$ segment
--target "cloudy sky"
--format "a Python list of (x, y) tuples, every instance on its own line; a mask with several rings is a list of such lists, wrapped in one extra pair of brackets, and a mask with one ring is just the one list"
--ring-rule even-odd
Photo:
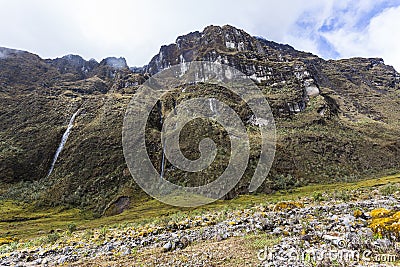
[(204, 0), (200, 1), (174, 0), (163, 1), (145, 0), (82, 1), (78, 0), (0, 0), (0, 46), (26, 50), (37, 54), (44, 58), (54, 58), (69, 54), (78, 54), (87, 59), (94, 58), (98, 60), (108, 56), (124, 56), (130, 66), (140, 66), (145, 64), (158, 52), (161, 45), (174, 42), (177, 36), (201, 29), (208, 25), (221, 25), (230, 24), (244, 30), (253, 35), (261, 36), (272, 41), (290, 44), (297, 49), (312, 52), (324, 58), (343, 58), (359, 56), (366, 57), (382, 57), (386, 63), (392, 65), (400, 72), (400, 33), (400, 0), (344, 0), (340, 1), (328, 0), (280, 0), (276, 1), (260, 0), (239, 1), (235, 0)]

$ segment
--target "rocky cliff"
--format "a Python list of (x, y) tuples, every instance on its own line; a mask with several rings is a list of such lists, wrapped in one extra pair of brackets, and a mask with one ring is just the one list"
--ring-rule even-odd
[[(145, 196), (133, 181), (126, 166), (122, 151), (121, 136), (123, 117), (127, 104), (138, 87), (150, 76), (166, 68), (184, 62), (203, 60), (227, 64), (243, 72), (257, 83), (270, 104), (276, 120), (278, 138), (276, 158), (267, 180), (259, 190), (265, 192), (303, 184), (355, 179), (400, 170), (400, 75), (393, 67), (385, 65), (381, 58), (357, 58), (337, 60), (324, 60), (312, 54), (296, 50), (292, 47), (251, 36), (242, 30), (229, 26), (208, 26), (201, 32), (194, 32), (177, 38), (175, 43), (163, 47), (144, 68), (129, 68), (123, 58), (106, 58), (99, 63), (94, 60), (87, 61), (75, 55), (45, 60), (30, 53), (0, 47), (0, 137), (0, 193), (3, 197), (20, 198), (37, 201), (42, 204), (68, 204), (94, 209), (101, 213), (121, 197), (128, 197), (134, 200)], [(160, 169), (161, 154), (159, 112), (166, 112), (182, 100), (198, 96), (211, 96), (226, 102), (236, 110), (249, 129), (254, 126), (245, 107), (235, 104), (236, 97), (223, 88), (202, 84), (184, 85), (186, 89), (172, 92), (163, 99), (161, 106), (155, 107), (148, 124), (148, 150), (155, 167)], [(222, 147), (216, 160), (205, 173), (187, 175), (167, 163), (166, 174), (175, 183), (193, 185), (207, 182), (224, 169), (229, 149), (228, 140), (221, 126), (205, 121), (197, 121), (197, 127), (187, 128), (188, 138), (181, 139), (183, 152), (189, 158), (196, 158), (199, 152), (191, 150), (201, 136), (210, 135)], [(251, 145), (253, 151), (244, 177), (232, 194), (245, 192), (257, 158), (259, 141), (255, 140)], [(50, 176), (47, 175), (56, 150), (72, 116), (79, 109), (71, 132)]]

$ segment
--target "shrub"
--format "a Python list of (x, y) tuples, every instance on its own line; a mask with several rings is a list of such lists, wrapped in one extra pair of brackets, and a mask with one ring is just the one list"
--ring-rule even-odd
[(72, 232), (76, 231), (77, 227), (76, 224), (72, 223), (70, 223), (69, 225), (68, 223), (67, 230), (69, 233), (74, 233)]
[(101, 228), (99, 233), (99, 237), (102, 239), (105, 239), (107, 235), (108, 230), (105, 226)]
[(393, 194), (399, 190), (398, 186), (390, 184), (385, 186), (380, 189), (380, 193), (383, 195), (388, 196)]
[(324, 199), (323, 194), (320, 192), (314, 192), (312, 197), (314, 200), (315, 201), (320, 202), (318, 201), (323, 201)]
[(61, 236), (57, 233), (56, 232), (48, 234), (46, 238), (44, 239), (44, 243), (55, 243), (60, 237)]
[(362, 211), (358, 209), (356, 209), (355, 211), (354, 209), (353, 215), (355, 218), (359, 218), (363, 216), (364, 215)]
[(349, 201), (351, 198), (350, 192), (346, 190), (341, 190), (335, 193), (335, 199), (337, 199), (341, 200), (345, 202)]
[(3, 245), (12, 243), (16, 241), (14, 238), (7, 237), (5, 238), (0, 238), (0, 246)]
[(284, 201), (286, 202), (281, 202), (277, 203), (274, 207), (274, 211), (290, 210), (296, 208), (300, 208), (304, 206), (302, 203), (294, 201)]
[(394, 239), (399, 241), (400, 235), (400, 211), (394, 211), (383, 208), (373, 209), (370, 213), (371, 217), (369, 226), (372, 231), (379, 237), (386, 237)]

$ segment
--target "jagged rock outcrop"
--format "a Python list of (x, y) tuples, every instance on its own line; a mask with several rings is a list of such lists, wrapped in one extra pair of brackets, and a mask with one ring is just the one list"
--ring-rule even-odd
[(46, 60), (46, 62), (57, 68), (58, 71), (62, 74), (70, 74), (75, 75), (75, 79), (82, 79), (87, 78), (93, 75), (93, 71), (100, 65), (96, 60), (92, 59), (88, 61), (85, 60), (81, 57), (77, 55), (70, 55), (65, 56), (61, 58), (51, 59)]
[[(261, 85), (270, 87), (273, 90), (276, 97), (270, 97), (275, 114), (282, 113), (290, 114), (297, 113), (305, 109), (309, 96), (315, 96), (319, 94), (318, 86), (315, 82), (304, 60), (318, 59), (315, 55), (297, 51), (289, 45), (283, 45), (272, 42), (259, 37), (253, 37), (242, 30), (227, 25), (222, 27), (214, 26), (206, 27), (203, 32), (194, 32), (187, 35), (178, 37), (175, 43), (167, 46), (162, 46), (158, 55), (154, 56), (150, 62), (146, 67), (145, 71), (153, 74), (171, 66), (184, 62), (188, 62), (197, 60), (201, 61), (205, 60), (228, 65), (237, 69), (253, 79)], [(283, 92), (282, 87), (286, 88)]]
[[(227, 25), (222, 27), (214, 26), (207, 26), (203, 32), (194, 32), (177, 38), (174, 44), (161, 46), (160, 53), (153, 57), (149, 64), (145, 68), (145, 72), (153, 74), (171, 66), (184, 62), (205, 60), (229, 65), (243, 72), (271, 92), (267, 97), (274, 109), (275, 115), (297, 113), (305, 109), (310, 97), (315, 97), (321, 94), (326, 103), (320, 109), (326, 111), (328, 107), (332, 112), (337, 113), (340, 105), (328, 96), (331, 90), (346, 94), (345, 90), (354, 90), (358, 92), (352, 95), (365, 94), (373, 94), (379, 91), (383, 93), (388, 90), (399, 90), (399, 75), (393, 67), (385, 65), (382, 59), (378, 58), (363, 59), (359, 58), (325, 61), (310, 53), (298, 51), (288, 45), (284, 45), (269, 41), (260, 37), (253, 37), (242, 30)], [(363, 113), (375, 112), (371, 109), (363, 108), (368, 103), (358, 104), (358, 108), (353, 105), (364, 100), (348, 96), (343, 104), (351, 106), (345, 109)]]

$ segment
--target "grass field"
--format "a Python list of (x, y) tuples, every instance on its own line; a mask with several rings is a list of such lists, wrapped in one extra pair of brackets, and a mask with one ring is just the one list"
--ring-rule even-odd
[(390, 195), (390, 186), (394, 184), (400, 183), (400, 174), (348, 183), (319, 184), (302, 187), (285, 191), (280, 191), (269, 195), (263, 194), (247, 195), (243, 195), (231, 200), (219, 200), (211, 204), (196, 208), (180, 208), (167, 205), (151, 198), (140, 203), (132, 203), (129, 209), (118, 215), (98, 218), (94, 218), (91, 213), (77, 209), (69, 209), (65, 207), (39, 208), (32, 204), (17, 202), (10, 200), (4, 200), (0, 202), (0, 240), (6, 240), (2, 243), (17, 241), (23, 242), (30, 239), (48, 235), (49, 233), (58, 232), (65, 232), (72, 227), (76, 230), (85, 230), (106, 227), (116, 227), (129, 224), (142, 224), (159, 220), (167, 221), (177, 217), (185, 218), (183, 217), (218, 210), (233, 210), (249, 206), (261, 204), (267, 205), (287, 200), (296, 200), (302, 197), (308, 197), (316, 199), (320, 198), (323, 193), (339, 195), (345, 199), (352, 199), (351, 190), (373, 188), (381, 185)]

